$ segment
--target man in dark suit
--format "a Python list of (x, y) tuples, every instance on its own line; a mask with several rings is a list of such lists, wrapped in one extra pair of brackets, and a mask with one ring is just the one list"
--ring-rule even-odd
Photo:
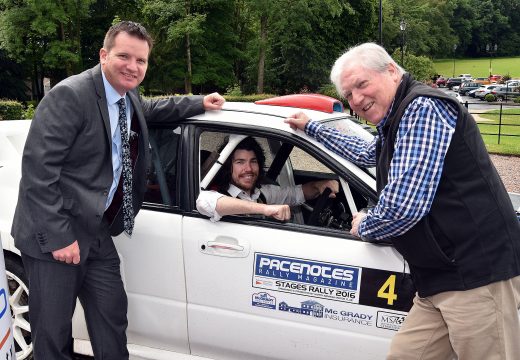
[(39, 104), (28, 135), (23, 155), (19, 198), (11, 232), (21, 253), (29, 284), (30, 320), (35, 359), (71, 359), (72, 340), (71, 321), (77, 298), (81, 301), (96, 359), (129, 359), (126, 346), (127, 300), (121, 277), (119, 258), (111, 237), (124, 231), (131, 236), (134, 218), (142, 204), (149, 153), (147, 121), (170, 121), (188, 117), (210, 110), (219, 110), (225, 101), (217, 93), (205, 96), (175, 97), (159, 100), (145, 100), (138, 95), (137, 87), (144, 78), (152, 45), (152, 39), (140, 24), (125, 21), (112, 26), (107, 33), (100, 54), (100, 64), (78, 75), (69, 77), (54, 87)]

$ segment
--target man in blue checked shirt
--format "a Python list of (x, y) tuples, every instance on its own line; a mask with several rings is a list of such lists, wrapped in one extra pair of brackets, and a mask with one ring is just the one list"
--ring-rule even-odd
[(518, 314), (520, 303), (520, 225), (506, 190), (490, 159), (474, 119), (454, 98), (414, 80), (379, 45), (367, 43), (352, 48), (338, 58), (331, 72), (331, 80), (356, 113), (377, 127), (378, 135), (370, 142), (351, 136), (344, 135), (335, 130), (311, 121), (304, 113), (297, 113), (286, 120), (293, 128), (303, 130), (333, 151), (361, 166), (377, 166), (377, 189), (379, 200), (375, 207), (365, 214), (355, 213), (351, 233), (368, 241), (390, 239), (408, 263), (417, 291), (413, 306), (400, 330), (393, 339), (387, 359), (451, 359), (455, 356), (460, 360), (517, 359), (520, 352), (520, 328)]

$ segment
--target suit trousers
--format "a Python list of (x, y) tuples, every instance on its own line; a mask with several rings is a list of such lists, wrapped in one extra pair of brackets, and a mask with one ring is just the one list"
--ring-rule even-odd
[(449, 359), (468, 360), (513, 360), (519, 358), (520, 350), (520, 323), (518, 313), (520, 306), (520, 275), (511, 279), (497, 282), (474, 289), (463, 291), (448, 291), (424, 298), (415, 297), (413, 306), (401, 328), (392, 341), (387, 360), (445, 360)]
[(120, 261), (113, 241), (106, 226), (106, 234), (99, 236), (92, 243), (87, 259), (78, 265), (72, 265), (55, 261), (41, 260), (22, 254), (22, 259), (29, 283), (29, 298), (31, 333), (35, 360), (72, 360), (72, 318), (78, 296), (84, 309), (89, 334), (96, 360), (121, 360), (128, 359), (126, 332), (127, 324), (127, 299), (120, 273)]

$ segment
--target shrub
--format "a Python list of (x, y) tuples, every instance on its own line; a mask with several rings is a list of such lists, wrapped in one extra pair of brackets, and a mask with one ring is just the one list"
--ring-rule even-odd
[(484, 98), (485, 101), (490, 102), (496, 101), (496, 97), (492, 94), (487, 94)]
[(11, 100), (0, 100), (0, 119), (7, 120), (18, 120), (23, 118), (22, 112), (23, 112), (22, 104), (20, 102)]
[(332, 84), (328, 84), (321, 86), (318, 91), (318, 93), (335, 98), (342, 102), (345, 108), (349, 107), (347, 100), (340, 96), (337, 92), (336, 87)]
[(513, 99), (514, 103), (520, 103), (520, 96), (515, 98), (514, 97), (514, 101)]
[(254, 94), (250, 95), (223, 95), (226, 100), (226, 101), (233, 102), (254, 102), (260, 100), (276, 97), (278, 95), (270, 94)]
[[(416, 80), (421, 82), (430, 80), (436, 73), (436, 71), (432, 60), (425, 56), (417, 56), (412, 54), (408, 52), (409, 53), (405, 53), (404, 59), (404, 64), (400, 64), (406, 71), (413, 75)], [(398, 63), (400, 63), (401, 53), (400, 49), (398, 49), (392, 54), (392, 58)]]
[(503, 75), (500, 81), (500, 83), (504, 84), (506, 81), (511, 80), (511, 76), (508, 74), (504, 75)]
[(28, 104), (22, 111), (22, 119), (31, 119), (34, 117), (35, 109), (34, 105), (32, 104)]
[(231, 96), (241, 96), (243, 95), (240, 87), (238, 84), (234, 84), (233, 86), (229, 86), (226, 90), (226, 92), (224, 96), (228, 95)]

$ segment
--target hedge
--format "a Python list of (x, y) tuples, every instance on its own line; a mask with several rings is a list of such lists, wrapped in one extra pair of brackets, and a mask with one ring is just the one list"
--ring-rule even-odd
[(269, 94), (253, 94), (251, 95), (223, 95), (223, 97), (227, 100), (225, 101), (234, 102), (253, 102), (270, 98), (278, 96), (279, 95)]
[(16, 120), (23, 119), (23, 108), (21, 103), (17, 101), (9, 100), (0, 100), (0, 120)]

